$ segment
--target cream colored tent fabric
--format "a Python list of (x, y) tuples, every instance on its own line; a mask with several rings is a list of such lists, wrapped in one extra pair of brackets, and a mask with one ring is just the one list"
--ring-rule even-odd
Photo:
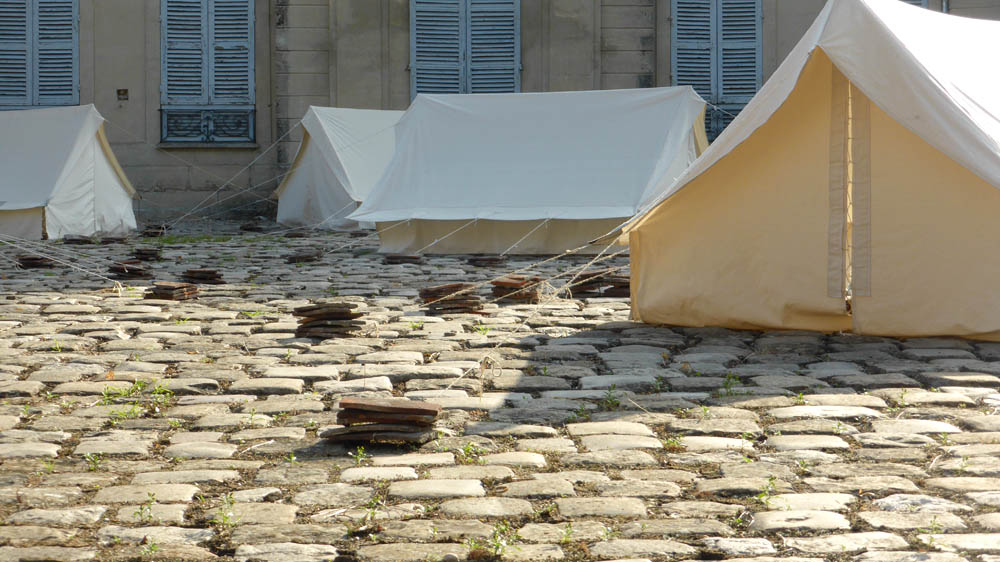
[(550, 254), (577, 248), (624, 220), (661, 192), (663, 177), (673, 182), (705, 147), (703, 128), (704, 101), (689, 87), (624, 90), (519, 94), (420, 95), (397, 125), (395, 155), (373, 191), (351, 218), (378, 223), (383, 252), (491, 253)]
[(717, 325), (738, 328), (848, 330), (863, 334), (895, 336), (954, 335), (1000, 341), (1000, 295), (992, 286), (1000, 271), (1000, 260), (994, 258), (1000, 231), (1000, 73), (983, 72), (1000, 48), (1000, 23), (959, 18), (917, 8), (895, 0), (830, 0), (808, 32), (764, 87), (722, 135), (660, 199), (623, 228), (631, 243), (634, 316), (644, 321), (694, 326)]
[(121, 170), (104, 134), (103, 119), (92, 105), (16, 111), (0, 111), (0, 234), (25, 239), (60, 238), (66, 235), (125, 234), (136, 227), (131, 201), (138, 196)]
[(277, 222), (288, 226), (343, 230), (353, 230), (362, 227), (372, 228), (370, 224), (361, 224), (347, 218), (367, 196), (391, 159), (395, 148), (394, 127), (404, 112), (339, 108), (311, 107), (302, 120), (304, 134), (292, 166), (274, 195), (279, 199)]

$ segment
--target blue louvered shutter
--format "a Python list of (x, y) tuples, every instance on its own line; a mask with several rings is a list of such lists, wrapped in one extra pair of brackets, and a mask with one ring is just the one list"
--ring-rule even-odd
[(33, 105), (73, 105), (79, 103), (79, 90), (78, 86), (79, 62), (77, 54), (78, 32), (77, 4), (75, 0), (35, 0), (35, 29), (34, 94)]
[(468, 56), (468, 91), (472, 93), (503, 93), (520, 91), (520, 0), (470, 0), (468, 16), (467, 50)]
[(166, 142), (246, 142), (254, 140), (255, 90), (253, 47), (254, 21), (252, 0), (162, 0), (163, 29), (161, 102), (162, 106), (161, 137)]
[(30, 53), (30, 22), (28, 0), (0, 0), (0, 105), (15, 106), (30, 105), (32, 88)]
[(714, 76), (713, 11), (713, 0), (675, 0), (672, 9), (672, 57), (671, 66), (673, 70), (675, 85), (691, 85), (704, 100), (711, 101), (715, 91)]
[(716, 66), (717, 94), (713, 101), (718, 107), (712, 111), (710, 138), (718, 136), (758, 91), (762, 83), (761, 14), (760, 0), (719, 0), (716, 24), (718, 41), (717, 62)]
[(191, 104), (208, 104), (207, 73), (207, 19), (206, 2), (199, 0), (163, 0), (161, 5), (163, 26), (162, 36), (161, 103), (168, 105)]
[(906, 3), (920, 7), (927, 8), (928, 6), (928, 0), (902, 0)]
[(460, 93), (466, 90), (464, 66), (465, 60), (463, 49), (463, 22), (465, 18), (465, 0), (411, 0), (410, 43), (411, 98), (420, 93)]
[(212, 141), (248, 141), (253, 139), (254, 92), (253, 28), (254, 21), (252, 1), (246, 0), (214, 0), (209, 7), (210, 30), (209, 35), (209, 100), (211, 106), (235, 106), (230, 109), (216, 107), (211, 114), (209, 124), (209, 134)]

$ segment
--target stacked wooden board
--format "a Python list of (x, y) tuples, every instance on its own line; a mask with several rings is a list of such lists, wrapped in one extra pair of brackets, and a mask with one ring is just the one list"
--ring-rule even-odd
[(162, 251), (160, 248), (152, 247), (136, 247), (133, 251), (133, 256), (136, 260), (145, 261), (157, 261), (162, 259)]
[(49, 258), (37, 255), (20, 254), (16, 256), (18, 266), (25, 269), (44, 268), (52, 268), (55, 266), (55, 262)]
[(337, 415), (337, 422), (345, 427), (331, 428), (321, 432), (319, 437), (336, 442), (388, 442), (425, 443), (435, 438), (436, 434), (432, 427), (442, 407), (433, 403), (403, 399), (381, 399), (343, 398), (339, 404), (340, 410)]
[(491, 281), (493, 296), (500, 299), (536, 303), (540, 300), (542, 283), (543, 278), (535, 276), (531, 277), (522, 275), (507, 275), (505, 277)]
[(209, 284), (224, 284), (225, 282), (222, 277), (222, 274), (213, 269), (201, 268), (193, 268), (185, 271), (182, 275), (183, 280), (190, 283)]
[(424, 288), (419, 291), (419, 296), (432, 314), (440, 314), (481, 313), (483, 306), (481, 298), (471, 292), (476, 287), (472, 283), (451, 283)]
[(153, 277), (152, 273), (146, 269), (140, 260), (122, 260), (111, 264), (108, 269), (114, 279), (122, 280), (145, 279), (149, 279)]
[(198, 286), (190, 283), (176, 282), (154, 282), (152, 286), (145, 296), (146, 299), (154, 299), (180, 301), (192, 299), (196, 297), (198, 293)]
[(423, 264), (423, 257), (415, 254), (388, 254), (383, 257), (383, 262), (388, 265), (405, 264)]
[(467, 263), (475, 267), (498, 267), (504, 265), (506, 262), (506, 257), (501, 255), (489, 255), (484, 254), (480, 255), (475, 255), (467, 259)]
[(372, 323), (363, 319), (368, 305), (362, 302), (343, 300), (330, 300), (293, 309), (293, 315), (299, 318), (299, 325), (296, 331), (296, 337), (329, 339), (330, 338), (361, 335), (362, 329)]
[(607, 288), (603, 291), (602, 296), (607, 297), (624, 298), (628, 298), (631, 296), (630, 285), (630, 277), (626, 275), (615, 275), (607, 277), (607, 281), (611, 286)]

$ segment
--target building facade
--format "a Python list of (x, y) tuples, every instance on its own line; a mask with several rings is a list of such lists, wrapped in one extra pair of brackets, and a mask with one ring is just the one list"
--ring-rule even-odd
[[(93, 103), (108, 121), (107, 134), (124, 169), (141, 194), (140, 220), (170, 220), (200, 203), (208, 207), (193, 218), (238, 210), (267, 211), (267, 198), (292, 160), (302, 133), (296, 123), (310, 105), (404, 110), (418, 92), (528, 92), (651, 87), (690, 83), (712, 106), (708, 121), (710, 136), (719, 132), (760, 87), (802, 35), (824, 4), (824, 0), (0, 0), (0, 109)], [(962, 16), (1000, 19), (1000, 0), (899, 0)]]

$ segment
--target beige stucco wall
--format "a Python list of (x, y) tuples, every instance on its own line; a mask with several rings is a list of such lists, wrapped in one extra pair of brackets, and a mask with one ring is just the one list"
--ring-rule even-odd
[[(94, 103), (108, 120), (108, 135), (121, 162), (142, 196), (142, 217), (152, 220), (171, 217), (192, 207), (236, 174), (232, 184), (211, 200), (217, 201), (257, 183), (256, 194), (266, 196), (277, 181), (269, 182), (289, 166), (302, 135), (296, 124), (310, 105), (392, 109), (406, 109), (410, 100), (409, 51), (409, 0), (256, 0), (257, 147), (170, 148), (159, 146), (160, 0), (81, 0), (81, 103)], [(671, 85), (670, 52), (670, 15), (672, 0), (522, 0), (522, 90), (526, 92), (621, 88)], [(826, 0), (762, 0), (763, 19), (762, 62), (766, 81), (815, 18)], [(952, 14), (1000, 19), (1000, 3), (995, 0), (950, 0)], [(255, 200), (241, 195), (211, 210), (238, 206)], [(118, 101), (115, 90), (127, 87), (130, 100)], [(942, 0), (931, 0), (931, 9), (940, 9)], [(273, 150), (263, 153), (278, 138), (282, 139)], [(257, 156), (257, 164), (241, 172)]]
[[(182, 148), (162, 146), (160, 142), (160, 0), (80, 0), (80, 100), (82, 104), (94, 103), (107, 121), (107, 135), (120, 162), (143, 199), (137, 204), (141, 220), (168, 220), (189, 210), (231, 179), (231, 183), (211, 198), (208, 204), (227, 198), (253, 185), (265, 183), (253, 192), (264, 194), (274, 187), (266, 182), (278, 174), (276, 150), (261, 154), (273, 142), (275, 126), (272, 111), (272, 33), (270, 0), (256, 0), (255, 56), (256, 78), (256, 144), (237, 148)], [(258, 200), (244, 193), (212, 207), (206, 214)], [(129, 89), (129, 99), (124, 102), (117, 99), (117, 89)], [(259, 155), (259, 160), (248, 169), (242, 170)]]

